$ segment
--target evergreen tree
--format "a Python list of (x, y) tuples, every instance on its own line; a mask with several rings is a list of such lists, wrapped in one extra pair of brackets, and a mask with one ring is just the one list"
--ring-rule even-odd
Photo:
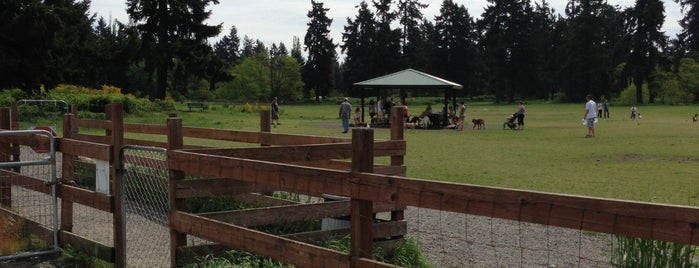
[[(630, 13), (632, 14), (630, 23), (632, 29), (631, 38), (631, 52), (626, 66), (636, 88), (636, 100), (638, 104), (643, 104), (643, 94), (642, 85), (648, 82), (650, 75), (656, 67), (660, 58), (658, 47), (666, 47), (666, 38), (661, 30), (662, 25), (665, 19), (663, 3), (659, 0), (637, 0), (635, 6)], [(653, 93), (651, 90), (649, 101), (653, 103)]]
[(591, 94), (596, 98), (604, 95), (612, 90), (613, 79), (612, 74), (617, 65), (614, 61), (614, 51), (610, 46), (610, 42), (614, 45), (614, 39), (609, 37), (616, 36), (610, 28), (616, 18), (622, 17), (621, 13), (615, 8), (606, 4), (605, 0), (569, 0), (566, 10), (567, 18), (566, 32), (561, 52), (565, 57), (561, 65), (561, 86), (565, 100), (574, 101), (584, 100), (586, 94)]
[(419, 24), (424, 20), (421, 10), (427, 8), (429, 5), (421, 3), (419, 0), (399, 0), (398, 7), (399, 23), (402, 27), (401, 40), (401, 46), (402, 50), (401, 57), (401, 61), (400, 65), (403, 67), (409, 67), (425, 71), (427, 55), (422, 53), (426, 51), (427, 45), (426, 37)]
[(137, 30), (133, 27), (127, 26), (118, 21), (107, 22), (101, 17), (94, 28), (95, 34), (95, 57), (94, 62), (90, 67), (94, 73), (93, 82), (89, 85), (96, 87), (104, 84), (116, 86), (122, 89), (122, 93), (134, 93), (148, 86), (137, 79), (128, 76), (129, 70), (137, 60), (138, 56), (138, 51), (141, 45), (139, 36)]
[(394, 21), (397, 17), (397, 13), (391, 10), (392, 0), (374, 0), (372, 2), (376, 11), (375, 15), (376, 21), (375, 28), (376, 32), (373, 52), (374, 52), (372, 64), (375, 65), (376, 71), (376, 75), (384, 75), (400, 70), (399, 62), (401, 50), (400, 42), (401, 40), (401, 34), (400, 29), (392, 29), (391, 26)]
[(333, 63), (336, 59), (335, 45), (329, 36), (332, 20), (326, 16), (329, 9), (323, 7), (323, 3), (311, 0), (312, 8), (307, 15), (310, 19), (304, 41), (305, 48), (308, 53), (308, 59), (304, 66), (303, 75), (306, 88), (304, 95), (305, 98), (310, 97), (310, 89), (314, 89), (316, 101), (322, 96), (327, 96), (332, 86), (332, 81)]
[(367, 2), (363, 1), (358, 5), (358, 13), (353, 20), (347, 17), (347, 23), (344, 27), (343, 37), (342, 52), (346, 55), (343, 67), (343, 71), (345, 79), (350, 84), (370, 79), (378, 74), (375, 70), (373, 55), (376, 45), (376, 35), (374, 15), (369, 9)]
[(97, 86), (99, 82), (95, 81), (91, 78), (95, 77), (94, 70), (90, 66), (94, 64), (94, 33), (91, 25), (94, 19), (89, 14), (89, 2), (70, 0), (63, 0), (59, 1), (43, 1), (60, 20), (60, 26), (59, 30), (56, 34), (55, 45), (50, 51), (51, 57), (48, 72), (43, 82), (45, 86), (51, 88), (60, 83), (66, 83)]
[(232, 66), (236, 64), (241, 60), (240, 43), (240, 39), (237, 32), (237, 28), (235, 26), (231, 26), (229, 34), (222, 37), (223, 38), (214, 44), (214, 52), (218, 58), (222, 60), (228, 67)]
[(673, 0), (680, 4), (684, 14), (684, 17), (679, 22), (683, 29), (680, 35), (682, 40), (685, 42), (684, 46), (687, 50), (692, 51), (699, 53), (699, 8), (696, 0)]
[(51, 57), (50, 52), (55, 45), (56, 35), (60, 30), (60, 18), (42, 1), (35, 0), (31, 1), (0, 1), (0, 88), (22, 88), (28, 91), (37, 91), (44, 82), (44, 77), (48, 74)]
[(549, 7), (547, 2), (543, 0), (541, 4), (536, 2), (532, 17), (532, 26), (531, 37), (535, 55), (532, 55), (534, 59), (533, 67), (535, 72), (531, 88), (532, 92), (528, 92), (525, 97), (533, 95), (540, 99), (550, 99), (558, 89), (555, 78), (557, 77), (558, 73), (559, 62), (557, 56), (560, 46), (560, 30), (555, 28), (559, 23), (559, 19), (555, 14), (555, 10)]
[(302, 51), (302, 47), (300, 43), (300, 38), (294, 35), (292, 43), (291, 57), (292, 57), (297, 60), (297, 61), (302, 67), (305, 63), (305, 59), (303, 57)]
[[(179, 74), (187, 76), (180, 79), (187, 79), (188, 74), (203, 73), (195, 68), (206, 57), (206, 53), (213, 53), (207, 43), (207, 39), (218, 35), (221, 30), (221, 25), (211, 26), (203, 23), (210, 17), (211, 12), (205, 9), (211, 3), (218, 4), (218, 0), (198, 0), (194, 1), (172, 0), (127, 0), (127, 12), (141, 33), (143, 42), (143, 54), (146, 63), (155, 73), (155, 87), (150, 97), (156, 99), (164, 99), (167, 91), (168, 79), (168, 73), (175, 66)], [(177, 67), (173, 59), (179, 59)], [(179, 83), (171, 83), (175, 86)]]
[(241, 54), (243, 58), (248, 57), (249, 57), (255, 54), (256, 48), (256, 44), (254, 40), (246, 35), (245, 35), (243, 39), (243, 46), (241, 50)]
[(462, 84), (465, 88), (461, 92), (463, 94), (473, 88), (473, 84), (476, 72), (475, 67), (477, 63), (476, 32), (473, 21), (468, 12), (464, 6), (455, 4), (452, 0), (444, 0), (440, 9), (440, 13), (435, 20), (436, 41), (433, 53), (432, 62), (433, 70), (440, 76), (446, 79)]

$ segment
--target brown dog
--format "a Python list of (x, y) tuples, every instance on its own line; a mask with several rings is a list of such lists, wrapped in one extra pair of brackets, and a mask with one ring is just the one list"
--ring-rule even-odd
[(485, 123), (484, 119), (472, 119), (473, 127), (473, 129), (477, 129), (476, 128), (480, 130), (481, 129), (485, 129)]

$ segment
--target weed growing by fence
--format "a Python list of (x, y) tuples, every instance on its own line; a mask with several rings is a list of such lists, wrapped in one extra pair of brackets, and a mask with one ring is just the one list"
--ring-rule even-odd
[(218, 257), (210, 254), (205, 256), (195, 258), (195, 263), (190, 263), (185, 265), (184, 268), (208, 268), (231, 267), (255, 267), (264, 268), (268, 267), (281, 268), (290, 268), (295, 266), (292, 265), (281, 263), (270, 258), (262, 257), (243, 251), (232, 250), (227, 252), (222, 256)]
[(96, 268), (102, 268), (113, 267), (113, 265), (105, 262), (96, 258), (90, 256), (76, 249), (68, 247), (63, 250), (59, 259), (60, 267), (73, 268), (91, 267)]
[(616, 267), (624, 268), (643, 267), (653, 268), (670, 267), (684, 267), (688, 268), (695, 267), (699, 267), (699, 263), (694, 262), (694, 258), (696, 247), (661, 241), (620, 236), (615, 236), (615, 243), (612, 254), (612, 264)]

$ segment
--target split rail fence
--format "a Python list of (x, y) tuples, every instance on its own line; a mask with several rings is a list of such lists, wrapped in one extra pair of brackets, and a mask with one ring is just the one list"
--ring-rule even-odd
[[(169, 248), (165, 254), (169, 266), (175, 267), (194, 256), (223, 249), (238, 249), (302, 267), (393, 267), (388, 264), (370, 259), (375, 247), (390, 248), (406, 235), (407, 226), (414, 223), (406, 221), (404, 211), (409, 207), (488, 217), (569, 229), (666, 241), (688, 245), (699, 245), (699, 208), (535, 192), (405, 178), (404, 158), (407, 153), (401, 118), (391, 118), (391, 140), (375, 140), (373, 129), (353, 129), (351, 139), (270, 133), (269, 111), (261, 111), (259, 132), (233, 131), (184, 127), (181, 119), (172, 114), (163, 125), (126, 124), (123, 120), (123, 108), (118, 102), (106, 106), (106, 120), (79, 119), (75, 108), (64, 116), (62, 137), (56, 150), (62, 154), (62, 169), (57, 194), (60, 200), (59, 245), (75, 247), (121, 267), (127, 266), (126, 219), (122, 212), (131, 200), (124, 200), (122, 177), (134, 171), (123, 164), (147, 158), (143, 152), (124, 155), (122, 149), (129, 146), (161, 147), (166, 149), (156, 162), (167, 169), (167, 175), (160, 175), (167, 184), (167, 233)], [(342, 217), (349, 221), (348, 228), (277, 236), (250, 227)], [(188, 212), (186, 200), (199, 197), (224, 197), (255, 204), (256, 208), (251, 209), (197, 213)], [(96, 182), (93, 190), (75, 185), (76, 171), (84, 157), (108, 164), (107, 184)], [(332, 234), (349, 234), (352, 246), (349, 254), (325, 248), (310, 242)], [(95, 226), (93, 212), (86, 218), (80, 217), (82, 206), (98, 211), (106, 218), (107, 240), (93, 239), (89, 230), (103, 230)], [(0, 129), (18, 129), (16, 114), (0, 108)], [(270, 196), (275, 192), (296, 193), (316, 201), (305, 203), (292, 202)], [(190, 138), (212, 140), (240, 145), (210, 147), (185, 144)], [(85, 135), (81, 129), (104, 129), (104, 135)], [(153, 139), (128, 138), (126, 133), (159, 136)], [(329, 196), (347, 198), (337, 202), (317, 201)], [(389, 157), (386, 165), (375, 164), (374, 158)], [(15, 144), (22, 141), (0, 139), (0, 144)], [(143, 181), (157, 179), (158, 175), (144, 176)], [(30, 144), (45, 144), (40, 136)], [(400, 115), (400, 107), (394, 107), (393, 115)], [(15, 184), (12, 180), (1, 185)], [(4, 208), (0, 212), (11, 213)]]

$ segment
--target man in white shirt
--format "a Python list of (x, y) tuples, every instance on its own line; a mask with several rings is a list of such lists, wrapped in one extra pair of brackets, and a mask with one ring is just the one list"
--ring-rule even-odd
[(595, 122), (596, 114), (596, 104), (592, 99), (590, 95), (587, 95), (586, 98), (587, 102), (586, 103), (585, 109), (585, 113), (583, 118), (586, 119), (588, 128), (588, 133), (585, 137), (595, 137), (594, 120)]

